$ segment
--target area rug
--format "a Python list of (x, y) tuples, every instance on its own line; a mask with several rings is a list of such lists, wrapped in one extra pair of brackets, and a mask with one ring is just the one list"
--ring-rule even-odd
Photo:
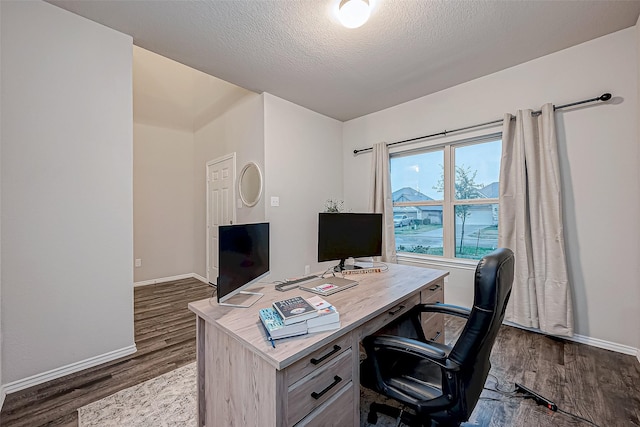
[[(193, 363), (119, 392), (78, 409), (78, 427), (197, 427), (197, 405), (196, 364)], [(376, 398), (374, 393), (364, 389), (361, 394), (361, 427), (371, 426), (366, 422), (368, 409), (371, 401)], [(383, 427), (396, 426), (396, 421), (380, 414), (376, 427)], [(379, 402), (383, 400), (378, 397)]]
[(142, 383), (123, 390), (107, 397), (78, 409), (78, 427), (170, 427), (188, 427), (197, 425), (196, 363), (192, 363)]

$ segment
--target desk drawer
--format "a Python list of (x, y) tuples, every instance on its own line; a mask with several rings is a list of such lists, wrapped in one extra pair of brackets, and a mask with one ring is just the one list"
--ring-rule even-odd
[(350, 348), (338, 356), (320, 368), (319, 368), (289, 387), (287, 399), (287, 425), (293, 425), (299, 421), (316, 408), (328, 400), (352, 380), (353, 360), (353, 354)]
[(319, 349), (288, 367), (286, 370), (287, 379), (285, 383), (289, 386), (315, 370), (325, 365), (351, 347), (351, 333), (346, 335), (327, 345)]
[(295, 427), (342, 427), (355, 425), (354, 412), (354, 399), (353, 380), (347, 384), (347, 385), (337, 392), (328, 400), (306, 417), (298, 423)]
[[(385, 326), (397, 319), (417, 305), (420, 301), (420, 295), (414, 295), (374, 318), (363, 325), (359, 330), (360, 333), (359, 340), (378, 331)], [(382, 332), (390, 334), (395, 334), (392, 330), (386, 329)]]
[(430, 286), (426, 289), (421, 292), (421, 303), (434, 303), (438, 302), (443, 303), (444, 301), (444, 295), (443, 282), (439, 282)]

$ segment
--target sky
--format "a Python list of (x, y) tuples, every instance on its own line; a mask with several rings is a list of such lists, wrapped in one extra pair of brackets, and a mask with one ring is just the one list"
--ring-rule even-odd
[[(434, 189), (442, 175), (443, 156), (443, 149), (412, 155), (391, 158), (391, 179), (392, 191), (407, 187), (415, 189), (435, 200), (443, 199), (443, 195)], [(499, 181), (499, 170), (501, 154), (501, 141), (492, 141), (492, 142), (461, 146), (454, 148), (456, 166), (470, 167), (471, 171), (477, 170), (475, 182), (484, 186)]]

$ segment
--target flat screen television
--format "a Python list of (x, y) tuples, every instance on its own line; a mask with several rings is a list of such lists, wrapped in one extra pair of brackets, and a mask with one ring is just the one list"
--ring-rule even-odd
[(382, 243), (382, 214), (368, 213), (320, 213), (318, 225), (318, 262), (340, 260), (336, 270), (340, 271), (345, 269), (345, 259), (352, 257), (361, 257), (380, 256)]
[(241, 224), (220, 226), (218, 240), (219, 244), (218, 261), (217, 298), (219, 303), (223, 303), (241, 292), (247, 294), (260, 295), (262, 294), (244, 292), (245, 289), (254, 284), (269, 273), (270, 266), (269, 247), (269, 223), (257, 223), (253, 224)]

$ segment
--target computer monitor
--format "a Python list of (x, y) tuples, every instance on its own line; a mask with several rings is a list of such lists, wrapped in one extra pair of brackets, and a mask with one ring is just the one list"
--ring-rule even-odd
[(269, 246), (269, 223), (258, 223), (254, 224), (240, 224), (219, 226), (218, 243), (219, 241), (218, 265), (217, 296), (218, 302), (224, 305), (245, 306), (234, 304), (223, 304), (232, 297), (240, 293), (255, 295), (262, 294), (246, 292), (244, 290), (268, 274), (270, 269)]
[(380, 256), (382, 252), (382, 214), (368, 213), (320, 213), (318, 225), (318, 262), (337, 260), (341, 260), (336, 270), (340, 271), (345, 269), (345, 259), (352, 257), (361, 257)]

